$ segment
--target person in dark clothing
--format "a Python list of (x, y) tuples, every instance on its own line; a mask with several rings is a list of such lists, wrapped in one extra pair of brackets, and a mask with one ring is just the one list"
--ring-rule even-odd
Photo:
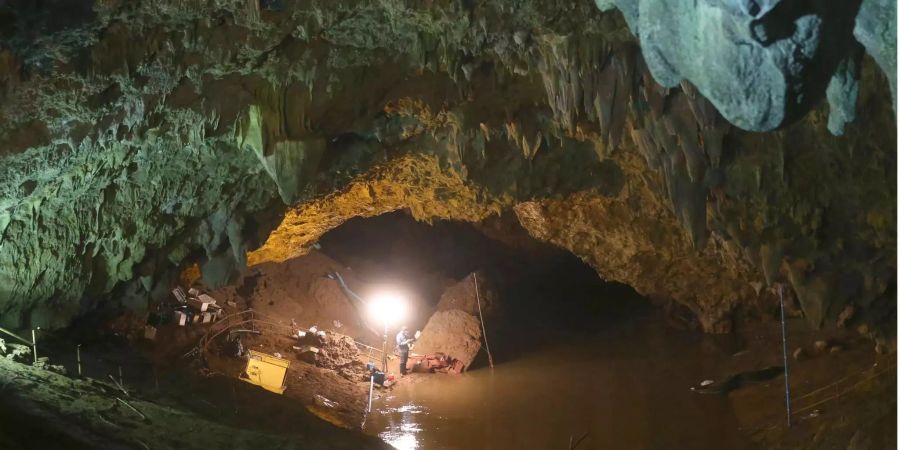
[(401, 375), (406, 375), (407, 371), (407, 365), (410, 349), (410, 345), (415, 339), (409, 336), (407, 327), (403, 326), (398, 334), (397, 333), (396, 340), (397, 345), (400, 355), (400, 371)]

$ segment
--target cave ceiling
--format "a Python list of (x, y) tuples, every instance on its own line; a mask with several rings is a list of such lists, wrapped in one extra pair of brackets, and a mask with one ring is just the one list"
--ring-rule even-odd
[(181, 269), (197, 262), (208, 285), (225, 284), (248, 265), (302, 255), (324, 233), (350, 218), (407, 209), (418, 221), (445, 219), (476, 222), (509, 210), (533, 237), (564, 247), (591, 265), (602, 278), (628, 283), (647, 296), (691, 309), (706, 332), (728, 332), (736, 316), (771, 314), (781, 285), (794, 311), (819, 326), (833, 323), (842, 315), (868, 324), (896, 313), (896, 133), (895, 129), (896, 3), (890, 1), (618, 0), (551, 2), (532, 0), (329, 1), (253, 0), (21, 0), (0, 5), (0, 326), (59, 328), (103, 305), (139, 311), (151, 300), (165, 296)]

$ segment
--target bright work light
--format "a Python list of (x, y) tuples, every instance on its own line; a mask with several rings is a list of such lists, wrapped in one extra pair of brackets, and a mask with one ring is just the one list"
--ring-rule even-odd
[(408, 304), (405, 296), (401, 293), (394, 290), (381, 290), (372, 295), (368, 301), (367, 308), (369, 316), (379, 323), (384, 327), (382, 350), (382, 370), (387, 372), (387, 351), (388, 329), (391, 325), (395, 325), (406, 320), (408, 312)]
[(386, 328), (392, 325), (398, 324), (407, 318), (408, 306), (406, 299), (401, 293), (394, 291), (386, 290), (378, 292), (372, 296), (367, 305), (368, 314), (380, 324)]

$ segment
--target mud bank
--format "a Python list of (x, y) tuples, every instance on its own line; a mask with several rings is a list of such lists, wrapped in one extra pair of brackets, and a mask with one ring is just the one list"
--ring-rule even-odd
[(362, 448), (371, 449), (389, 448), (379, 441), (324, 423), (287, 399), (254, 390), (248, 385), (221, 377), (199, 379), (185, 373), (175, 382), (163, 384), (158, 392), (145, 391), (128, 384), (128, 396), (110, 382), (93, 379), (77, 379), (0, 358), (0, 372), (4, 381), (0, 394), (4, 405), (0, 425), (0, 449), (82, 448), (138, 449), (157, 448), (175, 448), (198, 449), (221, 448), (334, 449)]

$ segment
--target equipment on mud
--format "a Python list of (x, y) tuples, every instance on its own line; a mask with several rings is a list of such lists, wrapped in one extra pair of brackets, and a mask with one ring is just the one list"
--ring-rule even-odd
[(289, 360), (253, 350), (248, 351), (249, 358), (245, 369), (239, 378), (247, 382), (261, 387), (271, 392), (279, 394), (283, 394), (286, 388), (285, 383), (285, 375), (290, 364)]
[(176, 304), (165, 307), (166, 314), (162, 314), (162, 309), (150, 317), (147, 324), (154, 326), (166, 323), (173, 323), (178, 326), (186, 326), (194, 324), (208, 324), (216, 321), (224, 315), (224, 310), (213, 297), (194, 288), (189, 289), (186, 294), (182, 287), (177, 287), (171, 291), (176, 300)]
[(383, 386), (389, 386), (390, 383), (386, 384), (390, 378), (382, 371), (377, 369), (377, 367), (372, 363), (366, 363), (366, 369), (374, 383)]
[(452, 358), (443, 353), (437, 352), (437, 353), (422, 355), (410, 354), (407, 366), (408, 372), (429, 373), (441, 372), (445, 373), (458, 374), (462, 372), (464, 367), (461, 361)]

